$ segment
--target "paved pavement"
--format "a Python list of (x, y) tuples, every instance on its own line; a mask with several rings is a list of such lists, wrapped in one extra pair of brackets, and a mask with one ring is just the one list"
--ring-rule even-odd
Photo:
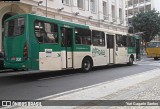
[[(153, 70), (141, 73), (142, 74), (137, 74), (119, 79), (118, 79), (111, 81), (98, 84), (91, 86), (78, 89), (62, 93), (46, 97), (40, 99), (47, 100), (160, 100), (160, 69), (156, 69), (154, 70)], [(70, 109), (160, 109), (160, 107), (155, 105), (156, 106), (136, 106), (134, 105), (142, 105), (140, 104), (134, 104), (132, 101), (132, 103), (134, 106), (92, 106), (66, 106), (38, 107), (25, 107), (24, 109)], [(105, 104), (102, 102), (98, 102), (94, 102), (94, 105), (98, 104), (96, 105)], [(23, 107), (20, 107), (16, 109), (20, 109)], [(84, 103), (87, 105), (87, 103), (91, 103), (89, 102)]]
[(79, 71), (73, 71), (55, 72), (51, 72), (32, 74), (25, 74), (20, 72), (2, 73), (0, 75), (0, 99), (3, 100), (31, 100), (40, 98), (51, 95), (60, 93), (79, 88), (87, 87), (92, 85), (114, 80), (132, 75), (139, 74), (143, 72), (148, 71), (159, 68), (159, 66), (149, 65), (138, 65), (128, 66), (124, 64), (124, 65), (109, 66), (103, 67), (94, 68), (93, 71), (87, 73), (83, 73), (78, 70)]
[[(89, 86), (77, 89), (56, 94), (42, 98), (38, 99), (39, 100), (81, 100), (88, 106), (56, 106), (36, 107), (23, 107), (23, 109), (160, 109), (160, 101), (156, 101), (151, 104), (155, 106), (148, 106), (152, 103), (137, 101), (133, 101), (135, 100), (160, 100), (160, 68), (156, 68), (156, 69), (133, 75), (125, 77), (119, 78), (121, 79), (116, 79), (109, 81)], [(114, 100), (112, 101), (119, 100), (132, 100), (132, 102), (128, 102), (128, 106), (105, 106), (103, 102), (106, 102), (106, 100)], [(150, 66), (160, 66), (159, 61), (153, 61), (153, 63), (148, 63), (153, 60), (148, 59), (150, 60), (146, 61), (141, 60), (143, 61), (139, 64), (145, 65), (146, 63), (146, 65), (150, 64)], [(96, 100), (99, 102), (94, 102), (93, 107), (90, 101), (91, 100)], [(15, 109), (22, 109), (22, 107), (18, 107)], [(82, 102), (80, 102), (80, 105), (83, 105)], [(15, 107), (10, 107), (13, 108)]]

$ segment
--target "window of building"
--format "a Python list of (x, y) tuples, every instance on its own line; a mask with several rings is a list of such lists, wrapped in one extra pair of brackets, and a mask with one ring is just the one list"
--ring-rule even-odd
[(116, 18), (115, 5), (112, 5), (112, 19), (115, 20), (117, 20), (114, 18)]
[(62, 3), (68, 5), (70, 4), (70, 0), (62, 0)]
[(95, 0), (90, 0), (90, 4), (91, 12), (95, 12), (94, 13), (96, 12), (96, 5)]
[(75, 43), (78, 44), (91, 45), (91, 31), (88, 29), (76, 28), (75, 31)]
[(119, 8), (119, 17), (121, 22), (123, 18), (122, 19), (123, 14), (122, 16), (123, 12), (122, 14), (122, 8)]
[(35, 21), (35, 35), (39, 42), (44, 43), (58, 43), (58, 28), (56, 24), (46, 22), (40, 21)]
[(107, 12), (107, 2), (103, 1), (103, 11), (104, 19), (108, 19)]
[(92, 42), (94, 46), (105, 46), (105, 36), (104, 32), (93, 30), (92, 33)]
[(77, 4), (78, 8), (83, 9), (84, 9), (84, 0), (77, 0)]

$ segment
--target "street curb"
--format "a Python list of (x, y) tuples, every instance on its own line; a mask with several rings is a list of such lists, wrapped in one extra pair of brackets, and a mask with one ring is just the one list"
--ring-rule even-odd
[(57, 94), (56, 94), (49, 96), (37, 99), (38, 100), (94, 100), (102, 97), (113, 93), (123, 89), (125, 88), (139, 83), (153, 78), (159, 76), (160, 76), (160, 69), (158, 68), (159, 69), (149, 70), (151, 71), (142, 72), (142, 73), (129, 76), (117, 79), (105, 82), (93, 85), (81, 88), (80, 88), (73, 90), (64, 92)]

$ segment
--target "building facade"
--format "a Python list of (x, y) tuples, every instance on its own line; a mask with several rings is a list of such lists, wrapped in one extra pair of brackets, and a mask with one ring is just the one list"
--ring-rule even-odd
[(0, 2), (0, 51), (2, 50), (3, 40), (3, 34), (4, 20), (16, 14), (29, 13), (35, 14), (52, 18), (63, 20), (80, 24), (93, 26), (100, 27), (116, 31), (120, 31), (125, 33), (129, 30), (128, 29), (126, 25), (125, 6), (125, 0), (20, 0), (20, 2)]
[[(159, 4), (160, 4), (160, 0), (126, 0), (126, 8), (125, 6), (126, 10), (126, 18), (128, 23), (127, 23), (129, 27), (132, 27), (132, 17), (138, 13), (141, 12), (147, 12), (147, 11), (155, 9), (155, 10), (160, 11), (160, 7)], [(135, 30), (131, 31), (134, 32), (134, 31)]]

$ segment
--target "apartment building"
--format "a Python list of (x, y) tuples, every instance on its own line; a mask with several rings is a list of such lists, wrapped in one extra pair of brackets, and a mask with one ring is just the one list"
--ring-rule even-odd
[(106, 28), (110, 30), (120, 31), (126, 33), (128, 30), (126, 25), (125, 8), (125, 0), (20, 0), (20, 2), (0, 2), (0, 51), (1, 51), (3, 39), (3, 34), (4, 20), (16, 14), (29, 13), (35, 14), (48, 17), (67, 21), (76, 23), (81, 24), (99, 27)]
[(132, 17), (138, 13), (141, 12), (147, 12), (147, 11), (155, 9), (155, 10), (160, 11), (160, 5), (159, 7), (160, 1), (160, 0), (126, 0), (126, 8), (125, 6), (126, 10), (126, 16), (128, 23), (127, 23), (130, 28), (132, 25)]

